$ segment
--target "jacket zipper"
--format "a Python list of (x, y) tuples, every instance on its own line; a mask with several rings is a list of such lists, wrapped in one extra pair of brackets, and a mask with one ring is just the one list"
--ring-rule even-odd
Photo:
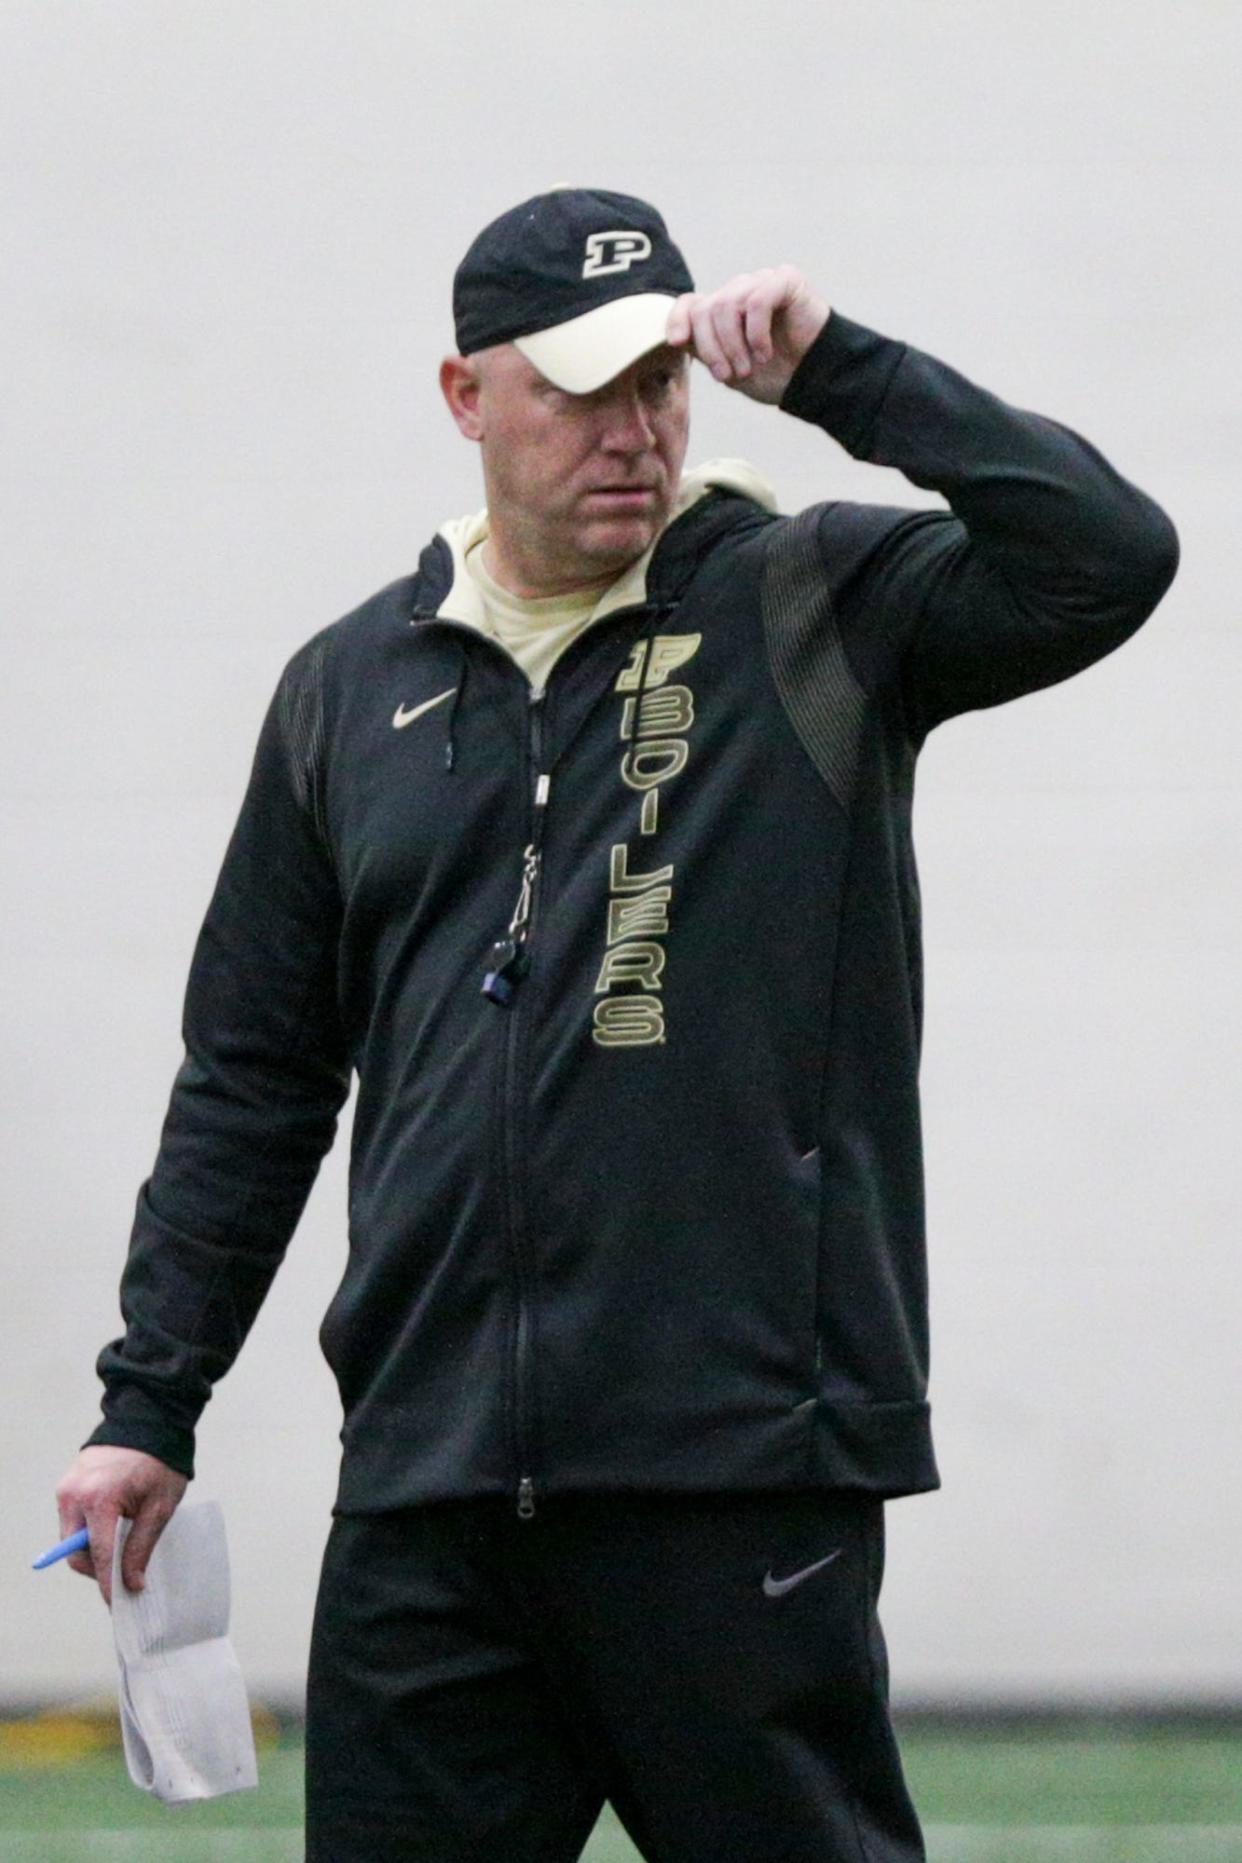
[[(527, 776), (533, 779), (529, 839), (523, 851), (521, 879), (516, 903), (506, 934), (492, 945), (481, 988), (490, 1000), (511, 1011), (504, 1044), (503, 1110), (508, 1224), (517, 1300), (514, 1349), (514, 1443), (517, 1471), (517, 1515), (524, 1522), (535, 1517), (536, 1492), (530, 1465), (532, 1443), (531, 1404), (532, 1313), (531, 1274), (526, 1251), (522, 1135), (519, 1130), (521, 1103), (517, 1089), (520, 1025), (515, 998), (530, 965), (529, 945), (537, 918), (544, 824), (552, 774), (541, 770), (544, 689), (530, 692), (528, 709)], [(413, 618), (474, 635), (477, 631), (467, 625), (418, 611)], [(647, 601), (615, 611), (606, 621), (620, 621), (651, 610)], [(507, 649), (488, 641), (512, 661)]]
[(531, 1439), (532, 1279), (527, 1250), (522, 1115), (524, 1096), (519, 1078), (523, 1027), (514, 998), (530, 966), (528, 946), (536, 922), (543, 831), (551, 776), (542, 770), (542, 691), (530, 695), (527, 772), (533, 779), (529, 839), (525, 848), (518, 897), (506, 936), (494, 943), (482, 991), (510, 1012), (504, 1038), (503, 1118), (510, 1247), (514, 1267), (517, 1302), (514, 1347), (514, 1419), (518, 1517), (526, 1522), (535, 1516), (535, 1488), (531, 1472)]

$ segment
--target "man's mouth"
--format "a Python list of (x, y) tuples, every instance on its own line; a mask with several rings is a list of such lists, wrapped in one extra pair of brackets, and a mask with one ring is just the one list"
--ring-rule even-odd
[(603, 499), (625, 505), (633, 504), (636, 508), (656, 497), (655, 488), (650, 486), (604, 486), (593, 489), (587, 496)]

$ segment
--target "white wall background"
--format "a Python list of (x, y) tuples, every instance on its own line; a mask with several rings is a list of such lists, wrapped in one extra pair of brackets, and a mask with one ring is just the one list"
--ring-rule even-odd
[[(891, 1509), (886, 1619), (898, 1698), (1237, 1697), (1242, 1671), (1237, 1115), (1241, 1091), (1238, 556), (1242, 447), (1239, 79), (1242, 13), (1230, 0), (853, 0), (673, 7), (647, 0), (402, 5), (393, 0), (7, 0), (0, 15), (7, 385), (3, 448), (4, 1197), (0, 1693), (81, 1692), (110, 1683), (109, 1626), (92, 1587), (61, 1569), (35, 1578), (27, 1560), (56, 1534), (51, 1489), (97, 1412), (93, 1357), (116, 1328), (115, 1290), (137, 1186), (149, 1170), (174, 1068), (184, 973), (278, 669), (302, 639), (411, 565), (436, 523), (482, 502), (476, 463), (437, 398), (452, 268), (480, 224), (526, 195), (566, 179), (655, 198), (705, 288), (754, 264), (797, 262), (847, 314), (940, 355), (989, 388), (1073, 426), (1170, 510), (1184, 560), (1170, 597), (1135, 641), (1073, 683), (935, 733), (923, 757), (917, 815), (929, 955), (925, 1097), (933, 1287), (933, 1391), (944, 1491)], [(249, 1344), (203, 1422), (197, 1492), (224, 1500), (235, 1563), (235, 1641), (254, 1685), (296, 1696), (335, 1471), (336, 1398), (313, 1335), (344, 1260), (344, 1134)], [(830, 495), (926, 504), (924, 493), (698, 376), (690, 458), (741, 452), (771, 472), (789, 510)]]

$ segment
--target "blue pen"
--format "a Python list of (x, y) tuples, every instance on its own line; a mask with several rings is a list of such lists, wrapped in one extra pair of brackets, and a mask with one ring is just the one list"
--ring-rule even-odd
[(32, 1569), (42, 1569), (89, 1546), (89, 1531), (84, 1527), (58, 1543), (32, 1561)]

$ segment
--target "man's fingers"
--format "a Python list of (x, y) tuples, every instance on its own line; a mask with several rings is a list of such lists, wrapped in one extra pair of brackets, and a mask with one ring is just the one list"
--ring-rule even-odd
[(96, 1579), (106, 1603), (111, 1604), (113, 1554), (119, 1519), (130, 1518), (133, 1522), (123, 1560), (123, 1580), (130, 1589), (141, 1589), (147, 1561), (159, 1535), (184, 1494), (189, 1477), (148, 1453), (112, 1445), (90, 1445), (79, 1452), (55, 1491), (63, 1539), (85, 1525), (91, 1538), (88, 1551), (69, 1557), (71, 1570)]
[(677, 299), (666, 326), (666, 339), (671, 345), (688, 344), (693, 355), (712, 371), (718, 379), (726, 379), (732, 367), (713, 324), (712, 315), (719, 294), (708, 295), (691, 293)]
[(85, 1526), (90, 1534), (90, 1547), (67, 1558), (68, 1568), (83, 1576), (97, 1579), (105, 1602), (110, 1605), (112, 1554), (119, 1512), (117, 1505), (91, 1505), (58, 1492), (57, 1496), (61, 1538), (65, 1538)]
[(710, 312), (701, 304), (695, 310), (692, 319), (694, 354), (719, 379), (724, 379), (729, 371), (729, 365), (712, 325)]
[(771, 322), (777, 294), (769, 287), (752, 293), (746, 305), (745, 318), (745, 334), (748, 345), (756, 362), (760, 364), (770, 361), (772, 357)]
[(123, 1582), (128, 1590), (142, 1590), (145, 1585), (145, 1570), (151, 1554), (173, 1510), (162, 1501), (148, 1501), (133, 1521), (123, 1550), (121, 1574)]
[(55, 1496), (57, 1507), (60, 1538), (66, 1538), (86, 1525), (86, 1515), (83, 1507), (76, 1495), (66, 1492), (63, 1487), (58, 1487)]
[(93, 1578), (95, 1574), (93, 1561), (88, 1549), (69, 1556), (65, 1562), (68, 1569), (85, 1576)]
[(791, 302), (801, 281), (801, 276), (790, 265), (766, 270), (758, 275), (745, 304), (745, 328), (746, 340), (756, 363), (762, 364), (771, 361), (775, 352), (775, 341), (772, 328), (774, 316)]
[(87, 1519), (90, 1535), (90, 1572), (98, 1581), (105, 1603), (111, 1606), (113, 1549), (119, 1515), (115, 1510), (100, 1509), (89, 1513)]
[(734, 295), (719, 294), (710, 304), (708, 313), (712, 329), (732, 373), (740, 377), (748, 375), (751, 368), (751, 360), (743, 326), (742, 305)]
[(795, 294), (802, 277), (790, 266), (737, 275), (715, 293), (686, 293), (675, 301), (667, 324), (667, 341), (674, 346), (689, 343), (695, 356), (720, 380), (746, 380), (756, 369), (772, 361), (775, 351), (773, 320)]
[[(57, 1492), (57, 1497), (60, 1540), (66, 1539), (88, 1524), (81, 1504)], [(68, 1568), (78, 1574), (91, 1578), (95, 1578), (95, 1570), (90, 1547), (71, 1555), (65, 1561)]]
[(670, 345), (679, 346), (686, 342), (690, 334), (690, 322), (688, 304), (695, 294), (687, 292), (675, 299), (666, 324), (666, 340)]

